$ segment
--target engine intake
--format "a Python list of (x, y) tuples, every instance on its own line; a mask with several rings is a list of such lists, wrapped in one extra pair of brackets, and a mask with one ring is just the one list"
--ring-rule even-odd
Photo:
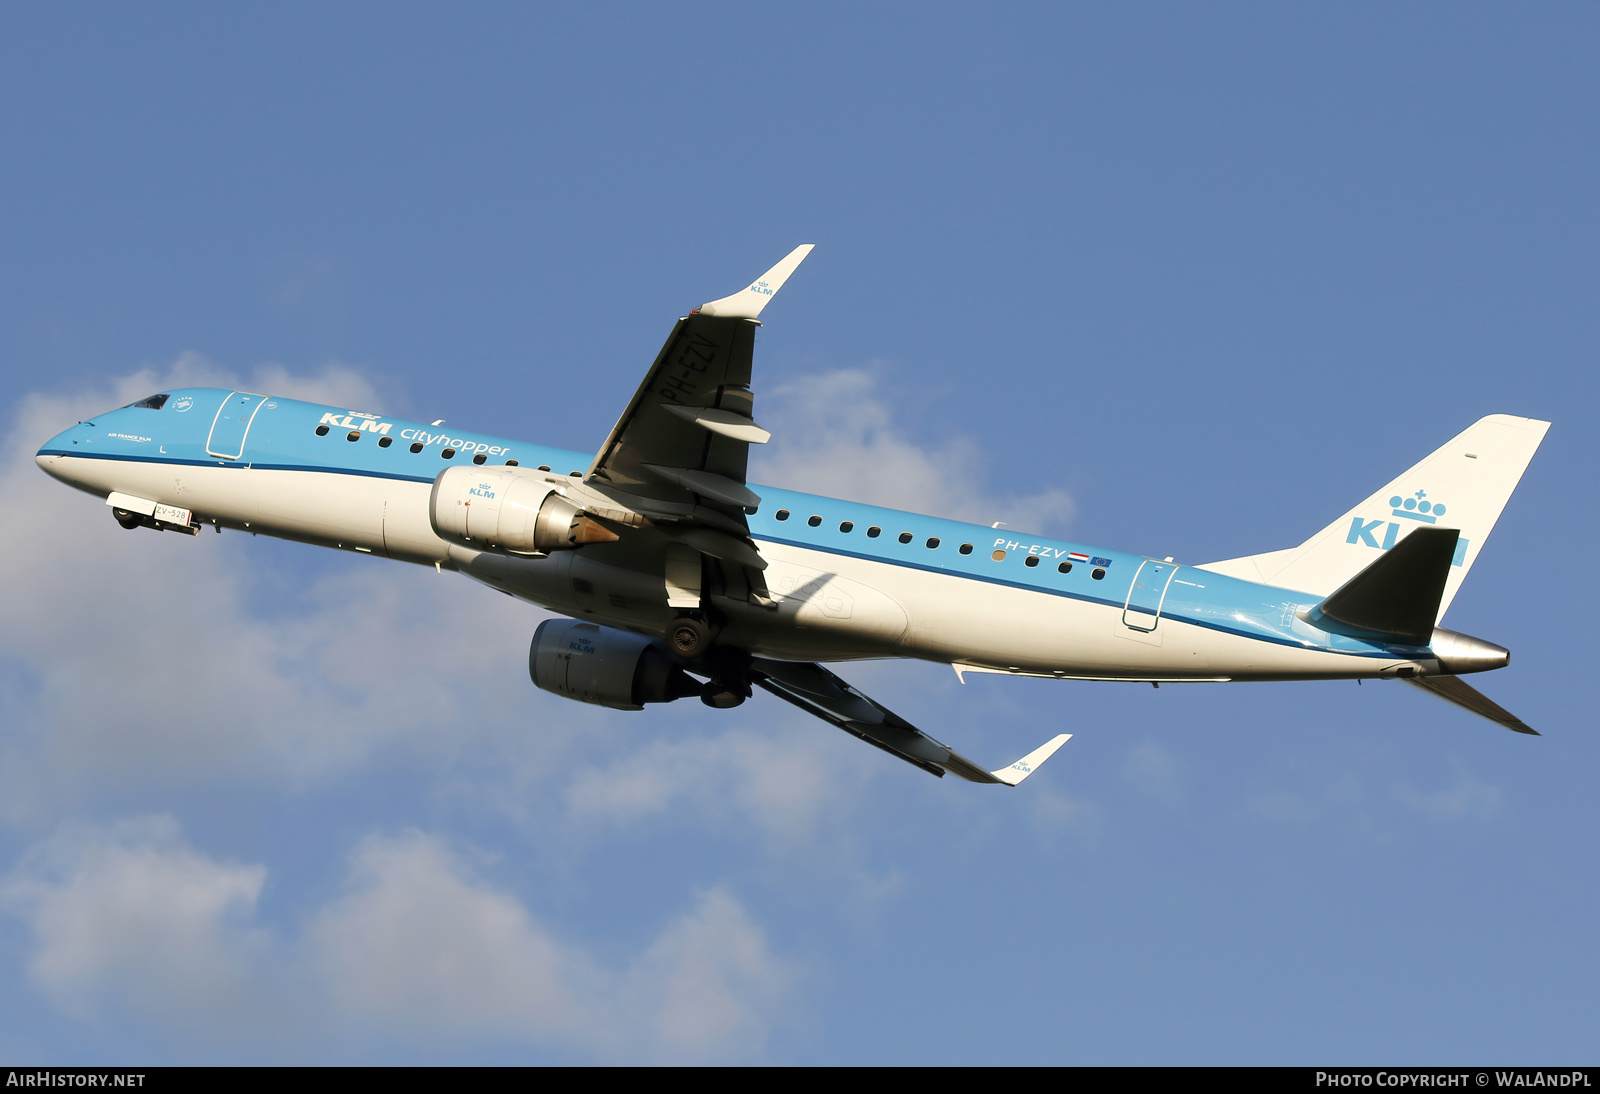
[(620, 537), (586, 515), (581, 508), (538, 474), (509, 467), (462, 466), (447, 468), (436, 477), (430, 500), (430, 520), (436, 533), (443, 538), (479, 549), (540, 558), (550, 551), (615, 540)]
[(668, 702), (701, 693), (702, 685), (682, 670), (668, 654), (643, 637), (608, 627), (567, 619), (548, 619), (539, 626), (533, 638), (529, 656), (530, 677), (539, 688), (570, 699), (617, 709), (638, 710), (648, 703)]

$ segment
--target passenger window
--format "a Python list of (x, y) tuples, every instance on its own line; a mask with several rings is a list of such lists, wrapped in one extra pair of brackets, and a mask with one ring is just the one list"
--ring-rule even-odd
[(935, 549), (939, 547), (941, 540), (937, 537), (930, 537), (926, 542), (926, 546), (930, 549)]
[(393, 442), (391, 438), (387, 436), (381, 436), (378, 442), (379, 447), (384, 448), (391, 446)]
[(519, 461), (515, 459), (509, 459), (505, 461), (505, 465), (513, 467), (519, 466)]
[(1058, 565), (1058, 572), (1064, 574), (1070, 573), (1074, 565), (1070, 562), (1063, 562)]
[(1091, 572), (1091, 577), (1095, 580), (1102, 580), (1106, 574), (1105, 568), (1096, 568)]
[(420, 442), (416, 442), (411, 444), (409, 449), (411, 453), (416, 454), (422, 452), (424, 445)]
[(1031, 555), (1025, 559), (1025, 565), (1030, 568), (1037, 567), (1039, 563), (1039, 556)]
[(821, 522), (821, 517), (818, 515), (813, 515), (808, 518), (807, 524), (811, 527), (818, 527)]
[(447, 447), (442, 450), (441, 457), (446, 460), (453, 459), (456, 454), (456, 449)]
[(898, 537), (898, 541), (902, 544), (910, 543), (913, 537), (910, 532), (902, 532)]
[(868, 538), (876, 538), (881, 535), (882, 529), (876, 526), (868, 527), (866, 534)]
[(347, 435), (347, 441), (351, 442), (355, 442), (359, 441), (361, 435), (359, 430), (352, 430)]
[(780, 522), (788, 520), (791, 514), (787, 509), (780, 509), (775, 514), (775, 519)]
[(480, 466), (486, 463), (487, 459), (486, 455), (482, 453), (478, 453), (473, 458), (473, 463)]
[(548, 465), (539, 465), (537, 469), (543, 472), (550, 472), (552, 468)]
[(959, 553), (963, 555), (970, 555), (975, 547), (970, 543), (962, 543), (958, 549)]
[(996, 549), (991, 553), (991, 558), (996, 561), (1003, 561), (1006, 557), (1006, 551), (1002, 549)]
[(329, 432), (329, 427), (325, 425), (320, 425), (316, 427), (315, 432), (317, 436), (326, 436)]
[(852, 521), (843, 521), (839, 526), (839, 531), (842, 533), (850, 533), (854, 526)]

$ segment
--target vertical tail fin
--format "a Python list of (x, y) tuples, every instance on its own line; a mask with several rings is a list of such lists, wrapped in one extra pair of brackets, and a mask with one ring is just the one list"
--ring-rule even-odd
[(1436, 618), (1442, 618), (1549, 427), (1549, 422), (1498, 414), (1483, 418), (1298, 547), (1207, 564), (1203, 568), (1229, 576), (1327, 596), (1418, 527), (1458, 528), (1459, 538)]

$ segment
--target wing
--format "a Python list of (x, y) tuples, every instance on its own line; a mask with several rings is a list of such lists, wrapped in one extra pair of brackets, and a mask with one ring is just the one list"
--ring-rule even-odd
[(1072, 735), (1063, 733), (1009, 766), (993, 772), (985, 770), (893, 713), (818, 664), (755, 659), (751, 663), (751, 682), (794, 705), (883, 750), (941, 778), (947, 772), (973, 782), (1017, 785), (1059, 748)]
[(640, 386), (593, 461), (583, 483), (649, 517), (703, 523), (747, 539), (745, 512), (761, 500), (745, 485), (749, 443), (764, 443), (771, 435), (755, 423), (750, 383), (757, 316), (812, 248), (809, 244), (797, 248), (743, 292), (703, 305), (678, 322)]

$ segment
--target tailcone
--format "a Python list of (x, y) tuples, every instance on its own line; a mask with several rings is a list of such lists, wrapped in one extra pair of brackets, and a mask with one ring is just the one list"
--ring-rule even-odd
[(1460, 675), (1502, 668), (1509, 664), (1510, 650), (1484, 640), (1442, 628), (1435, 628), (1429, 646), (1440, 667), (1440, 673), (1444, 675)]

